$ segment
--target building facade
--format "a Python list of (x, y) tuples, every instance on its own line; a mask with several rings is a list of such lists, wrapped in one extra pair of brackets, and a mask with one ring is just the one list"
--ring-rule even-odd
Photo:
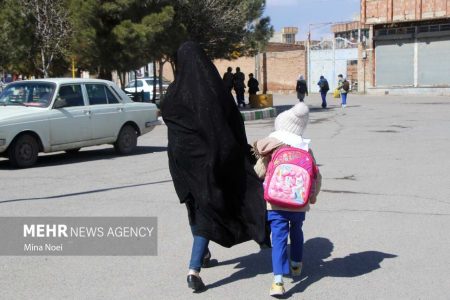
[(233, 73), (238, 66), (241, 70), (246, 76), (246, 80), (248, 80), (248, 74), (253, 73), (260, 83), (259, 87), (262, 92), (265, 86), (268, 92), (285, 93), (295, 93), (296, 81), (300, 75), (306, 76), (307, 60), (305, 45), (282, 43), (269, 43), (266, 48), (266, 52), (254, 57), (241, 57), (235, 60), (216, 60), (213, 62), (222, 76), (228, 67), (233, 67)]
[(365, 61), (363, 70), (367, 75), (365, 83), (368, 93), (415, 94), (419, 93), (445, 95), (450, 94), (450, 0), (361, 0), (361, 20), (364, 24), (369, 26), (369, 41), (361, 49), (361, 58)]

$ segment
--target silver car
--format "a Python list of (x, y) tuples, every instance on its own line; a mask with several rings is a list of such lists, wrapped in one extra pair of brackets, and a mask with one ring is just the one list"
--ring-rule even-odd
[(76, 152), (83, 147), (105, 144), (112, 144), (119, 154), (130, 154), (136, 148), (138, 136), (145, 134), (151, 131), (157, 123), (157, 107), (151, 103), (138, 103), (131, 101), (127, 95), (112, 82), (103, 80), (88, 79), (56, 78), (22, 81), (14, 82), (6, 86), (0, 96), (0, 155), (6, 156), (15, 167), (30, 167), (36, 162), (39, 152), (53, 152), (57, 151)]

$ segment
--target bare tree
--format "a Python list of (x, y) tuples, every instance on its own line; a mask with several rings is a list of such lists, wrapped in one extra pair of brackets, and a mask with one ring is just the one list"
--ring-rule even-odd
[(22, 0), (24, 5), (24, 13), (31, 16), (34, 19), (35, 25), (34, 35), (37, 43), (37, 48), (39, 51), (40, 65), (39, 69), (45, 78), (48, 77), (48, 72), (55, 56), (62, 54), (67, 50), (69, 38), (71, 33), (71, 29), (68, 17), (68, 11), (64, 6), (64, 0)]

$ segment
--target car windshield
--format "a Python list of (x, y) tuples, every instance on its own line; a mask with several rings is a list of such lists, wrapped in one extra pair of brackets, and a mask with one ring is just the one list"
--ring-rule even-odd
[(17, 105), (39, 107), (48, 107), (52, 100), (55, 89), (55, 84), (51, 83), (39, 82), (21, 82), (19, 83), (13, 83), (7, 86), (0, 95), (0, 105)]

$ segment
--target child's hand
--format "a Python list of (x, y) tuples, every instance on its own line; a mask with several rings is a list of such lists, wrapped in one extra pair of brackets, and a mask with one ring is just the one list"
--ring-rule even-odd
[(311, 196), (309, 200), (310, 204), (315, 204), (317, 200), (318, 199), (314, 196)]

